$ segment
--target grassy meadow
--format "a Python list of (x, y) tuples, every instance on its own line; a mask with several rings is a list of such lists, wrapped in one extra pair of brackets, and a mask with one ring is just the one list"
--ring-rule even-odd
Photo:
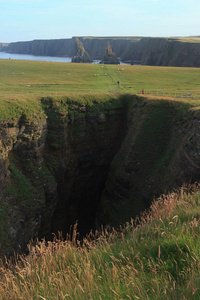
[[(141, 93), (143, 88), (146, 93), (157, 95), (180, 96), (185, 96), (189, 93), (194, 97), (200, 97), (200, 68), (194, 68), (159, 67), (145, 66), (117, 65), (83, 64), (64, 63), (50, 62), (28, 61), (6, 60), (0, 60), (0, 99), (8, 99), (30, 97), (52, 96), (79, 93), (105, 93), (109, 92), (136, 93)], [(118, 88), (117, 84), (118, 79), (120, 83)]]

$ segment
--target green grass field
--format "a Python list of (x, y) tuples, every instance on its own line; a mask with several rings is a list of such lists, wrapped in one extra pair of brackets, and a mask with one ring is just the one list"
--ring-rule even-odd
[[(146, 93), (170, 96), (186, 96), (187, 93), (190, 93), (192, 97), (200, 97), (200, 68), (194, 68), (159, 67), (145, 66), (117, 65), (83, 64), (62, 63), (50, 62), (24, 61), (10, 60), (0, 60), (0, 99), (32, 97), (63, 95), (75, 93), (101, 93), (117, 91), (124, 93), (141, 93), (143, 88)], [(119, 88), (117, 84), (118, 79), (120, 83)]]

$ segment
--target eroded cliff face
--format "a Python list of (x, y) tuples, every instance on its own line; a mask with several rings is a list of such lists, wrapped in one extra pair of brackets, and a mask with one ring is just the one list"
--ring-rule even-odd
[(107, 102), (99, 103), (93, 100), (93, 104), (46, 98), (41, 100), (42, 109), (46, 115), (28, 119), (24, 113), (18, 118), (8, 120), (0, 122), (0, 182), (1, 188), (0, 219), (0, 255), (8, 254), (19, 250), (19, 245), (24, 251), (29, 240), (44, 237), (51, 239), (53, 233), (60, 231), (65, 235), (73, 224), (78, 220), (78, 229), (83, 235), (102, 224), (110, 224), (116, 226), (128, 221), (149, 206), (154, 197), (190, 182), (198, 181), (200, 176), (200, 113), (188, 105), (166, 100), (153, 100), (125, 95), (119, 99), (115, 98)]
[[(29, 123), (24, 114), (18, 119), (1, 122), (1, 129), (0, 133), (1, 139), (1, 154), (0, 167), (1, 189), (1, 211), (0, 215), (1, 219), (0, 224), (1, 224), (0, 255), (8, 253), (14, 249), (18, 251), (20, 246), (24, 250), (28, 241), (32, 238), (33, 239), (37, 238), (39, 229), (41, 224), (41, 215), (45, 209), (51, 218), (53, 206), (56, 204), (56, 183), (53, 177), (45, 166), (42, 153), (45, 145), (47, 130), (46, 117)], [(48, 206), (52, 206), (50, 210)]]
[(148, 102), (141, 100), (129, 110), (127, 125), (127, 132), (120, 149), (111, 164), (110, 169), (100, 204), (101, 210), (102, 221), (107, 224), (118, 226), (133, 218), (149, 207), (153, 199), (164, 193), (170, 192), (184, 184), (194, 183), (200, 179), (200, 116), (199, 112), (190, 108), (188, 104), (174, 103), (170, 101), (152, 101)]
[(20, 118), (1, 122), (1, 162), (0, 176), (1, 192), (0, 228), (1, 232), (0, 243), (0, 255), (12, 253), (13, 250), (18, 251), (20, 246), (24, 252), (30, 239), (43, 238), (51, 239), (53, 234), (61, 230), (64, 236), (78, 219), (78, 228), (82, 235), (94, 227), (97, 206), (106, 180), (110, 163), (118, 150), (125, 133), (124, 127), (126, 116), (125, 102), (114, 99), (114, 105), (111, 100), (110, 108), (103, 104), (89, 105), (81, 105), (74, 103), (69, 104), (49, 99), (42, 99), (42, 107), (47, 117), (34, 118), (31, 122), (23, 113)]

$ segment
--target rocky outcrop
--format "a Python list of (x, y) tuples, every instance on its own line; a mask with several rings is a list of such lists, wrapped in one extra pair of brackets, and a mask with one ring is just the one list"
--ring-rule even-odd
[(102, 64), (118, 64), (120, 63), (116, 56), (116, 54), (112, 52), (111, 46), (110, 45), (108, 41), (106, 46), (104, 55), (101, 61)]
[(72, 62), (79, 63), (91, 63), (93, 60), (88, 53), (89, 52), (86, 52), (81, 41), (77, 38), (76, 37), (75, 48), (75, 54), (72, 58)]

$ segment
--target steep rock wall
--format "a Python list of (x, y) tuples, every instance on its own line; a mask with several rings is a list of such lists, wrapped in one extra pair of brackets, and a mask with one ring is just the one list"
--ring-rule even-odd
[(142, 64), (146, 65), (165, 66), (189, 67), (200, 67), (200, 43), (186, 43), (178, 41), (170, 40), (155, 38), (146, 39), (142, 40), (140, 44), (143, 44), (143, 49), (141, 57)]
[(140, 213), (150, 206), (152, 199), (180, 187), (184, 184), (192, 183), (200, 180), (200, 116), (198, 111), (192, 110), (188, 104), (178, 103), (165, 100), (163, 101), (146, 101), (141, 98), (137, 105), (133, 104), (129, 112), (127, 124), (127, 132), (120, 149), (112, 162), (99, 207), (100, 217), (100, 223), (109, 224), (114, 226), (118, 226), (126, 222)]
[(72, 56), (74, 55), (75, 47), (75, 39), (61, 39), (57, 40), (37, 40), (20, 42), (10, 43), (8, 46), (6, 51), (10, 53), (27, 54), (37, 55), (48, 56)]
[(11, 252), (13, 249), (18, 250), (20, 246), (24, 250), (29, 240), (37, 238), (39, 229), (41, 224), (41, 216), (44, 209), (51, 218), (52, 208), (56, 202), (56, 183), (49, 171), (45, 167), (42, 154), (45, 143), (47, 130), (46, 118), (29, 122), (24, 114), (18, 119), (1, 122), (0, 131), (1, 143), (0, 176), (1, 194), (0, 229), (1, 233), (0, 244), (0, 255)]
[(43, 98), (41, 102), (41, 109), (44, 113), (32, 120), (23, 113), (17, 118), (0, 122), (0, 184), (1, 188), (0, 219), (0, 255), (8, 254), (15, 250), (19, 251), (19, 245), (24, 251), (29, 240), (44, 237), (51, 239), (51, 232), (63, 231), (64, 236), (78, 219), (78, 228), (83, 235), (96, 226), (109, 224), (114, 226), (118, 226), (128, 221), (150, 205), (153, 197), (178, 187), (185, 183), (198, 181), (200, 177), (200, 115), (198, 110), (194, 110), (189, 104), (166, 100), (152, 100), (128, 95), (116, 96), (108, 101), (102, 101), (98, 102), (95, 98), (91, 101)]
[(52, 238), (51, 232), (63, 231), (64, 236), (78, 219), (80, 233), (84, 234), (94, 227), (96, 210), (105, 181), (110, 163), (120, 146), (124, 133), (124, 120), (126, 116), (125, 101), (115, 99), (105, 104), (88, 105), (75, 103), (68, 104), (62, 100), (42, 99), (42, 106), (47, 118), (41, 117), (30, 122), (24, 113), (18, 119), (1, 121), (1, 145), (0, 177), (1, 191), (0, 222), (0, 255), (9, 254), (14, 250), (18, 252), (20, 246), (24, 251), (30, 239), (43, 238), (44, 236), (48, 239)]

